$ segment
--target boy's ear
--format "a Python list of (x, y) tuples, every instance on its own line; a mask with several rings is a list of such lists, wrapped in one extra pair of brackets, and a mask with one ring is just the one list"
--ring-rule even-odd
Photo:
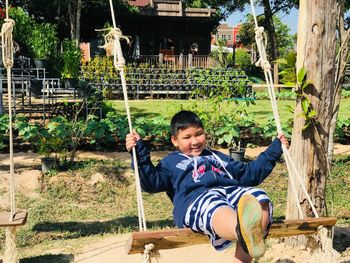
[(176, 138), (173, 134), (171, 137), (171, 141), (174, 146), (177, 147), (178, 147), (178, 143)]

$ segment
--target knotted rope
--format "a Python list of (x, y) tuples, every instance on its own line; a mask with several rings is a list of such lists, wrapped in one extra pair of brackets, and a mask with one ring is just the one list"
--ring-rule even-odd
[[(121, 79), (124, 100), (130, 134), (133, 131), (130, 110), (126, 85), (125, 74), (124, 70), (125, 62), (122, 51), (120, 41), (121, 39), (125, 39), (129, 43), (129, 39), (125, 36), (123, 36), (121, 30), (116, 26), (116, 22), (114, 14), (113, 2), (110, 0), (110, 6), (112, 19), (113, 23), (113, 27), (105, 37), (105, 43), (104, 47), (113, 45), (113, 63), (115, 68), (119, 71)], [(134, 167), (138, 208), (139, 227), (139, 231), (143, 231), (147, 230), (142, 196), (140, 180), (138, 166), (136, 151), (135, 146), (132, 150), (132, 152)], [(145, 248), (143, 260), (144, 263), (151, 263), (152, 257), (158, 254), (155, 252), (151, 252), (154, 248), (154, 244), (147, 244)]]
[[(264, 42), (264, 28), (258, 26), (258, 24), (255, 10), (253, 0), (250, 1), (253, 16), (255, 24), (255, 37), (259, 54), (261, 55), (256, 65), (261, 67), (264, 71), (265, 78), (267, 85), (272, 108), (276, 126), (278, 133), (282, 133), (281, 123), (280, 121), (276, 99), (274, 86), (270, 63), (269, 63)], [(283, 153), (285, 157), (286, 161), (287, 169), (291, 179), (291, 186), (293, 191), (300, 217), (300, 218), (304, 218), (304, 216), (299, 202), (298, 195), (295, 184), (296, 184), (295, 180), (297, 180), (300, 185), (305, 196), (316, 218), (320, 217), (319, 216), (308, 193), (304, 183), (292, 159), (288, 150), (285, 145), (282, 145)]]
[(12, 105), (11, 82), (11, 69), (13, 65), (14, 57), (13, 59), (14, 50), (12, 33), (15, 22), (7, 17), (4, 24), (3, 24), (1, 29), (2, 45), (2, 59), (4, 66), (7, 70), (7, 81), (9, 117), (9, 133), (10, 167), (10, 202), (11, 216), (10, 221), (12, 221), (16, 210), (15, 204), (14, 175), (13, 147), (13, 142), (12, 119)]
[[(10, 202), (10, 216), (9, 221), (13, 223), (14, 216), (16, 212), (15, 199), (15, 178), (14, 171), (13, 148), (12, 112), (11, 75), (11, 68), (13, 67), (14, 61), (13, 54), (14, 56), (14, 47), (12, 34), (15, 23), (13, 19), (9, 19), (9, 9), (8, 0), (6, 0), (6, 15), (5, 22), (2, 26), (1, 30), (2, 58), (3, 64), (7, 71), (7, 78), (8, 100), (9, 124), (9, 140), (10, 162), (10, 178), (9, 182)], [(15, 241), (16, 237), (16, 227), (7, 227), (5, 231), (6, 235), (4, 261), (4, 263), (17, 263), (18, 261), (17, 250)]]
[(155, 247), (153, 243), (150, 243), (145, 245), (145, 249), (143, 253), (143, 262), (146, 263), (152, 263), (152, 259), (156, 259), (158, 262), (158, 259), (160, 255), (158, 250), (154, 250)]

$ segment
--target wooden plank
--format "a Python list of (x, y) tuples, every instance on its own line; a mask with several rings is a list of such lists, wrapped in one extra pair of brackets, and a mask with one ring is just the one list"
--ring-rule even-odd
[[(208, 237), (202, 234), (196, 233), (186, 227), (182, 229), (171, 229), (151, 231), (137, 232), (132, 233), (125, 247), (127, 253), (130, 254), (143, 253), (145, 244), (153, 243), (158, 251), (159, 250), (177, 248), (199, 244), (208, 243)], [(335, 225), (337, 218), (326, 217), (324, 218), (312, 218), (280, 221), (272, 224), (268, 237), (285, 237), (299, 235), (310, 235), (316, 233), (320, 226), (329, 227)]]
[(11, 213), (9, 212), (1, 212), (0, 215), (0, 227), (13, 227), (23, 225), (26, 223), (27, 217), (27, 212), (25, 211), (18, 211), (20, 212), (16, 212), (12, 221), (10, 221)]

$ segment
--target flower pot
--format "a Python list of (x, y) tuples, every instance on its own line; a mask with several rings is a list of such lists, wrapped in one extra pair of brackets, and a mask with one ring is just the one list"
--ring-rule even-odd
[(40, 69), (45, 68), (47, 67), (47, 60), (43, 59), (35, 58), (33, 59), (35, 67), (36, 68), (42, 68)]
[(74, 78), (64, 78), (64, 85), (65, 89), (69, 89), (74, 90), (78, 83), (78, 80)]
[(51, 157), (45, 157), (41, 159), (41, 167), (42, 173), (46, 173), (51, 170), (51, 169), (55, 167), (56, 163), (56, 159)]
[(231, 148), (229, 149), (230, 157), (232, 158), (236, 161), (241, 161), (241, 162), (245, 160), (244, 157), (245, 153), (245, 149), (244, 148), (238, 149)]

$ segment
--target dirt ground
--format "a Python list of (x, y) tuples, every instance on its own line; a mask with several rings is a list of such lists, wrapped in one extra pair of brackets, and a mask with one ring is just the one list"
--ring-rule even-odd
[[(311, 257), (310, 251), (302, 248), (298, 249), (290, 249), (280, 240), (268, 240), (267, 251), (264, 256), (259, 262), (311, 263), (316, 262), (332, 263), (333, 262), (350, 263), (350, 226), (336, 225), (333, 246), (338, 250), (337, 259), (315, 258)], [(141, 255), (126, 255), (124, 248), (129, 236), (127, 235), (119, 235), (112, 237), (100, 238), (99, 240), (85, 246), (73, 255), (68, 253), (63, 247), (45, 253), (67, 255), (69, 262), (92, 263), (102, 262), (104, 263), (121, 262), (126, 263), (141, 262)], [(233, 248), (221, 252), (217, 252), (208, 244), (161, 251), (159, 262), (171, 263), (180, 262), (184, 263), (223, 262), (232, 262), (234, 250)], [(38, 181), (41, 175), (40, 168), (40, 160), (34, 153), (15, 153), (16, 182), (16, 191), (26, 192), (26, 194), (37, 195), (35, 190), (39, 186)], [(118, 159), (124, 161), (130, 160), (129, 154), (117, 152), (110, 153), (94, 152), (78, 152), (78, 159), (96, 158), (97, 159)], [(4, 184), (8, 175), (8, 171), (9, 159), (7, 154), (0, 154), (0, 184)], [(336, 145), (335, 150), (335, 154), (350, 154), (350, 146), (340, 145)], [(247, 157), (254, 157), (262, 151), (265, 147), (258, 147), (260, 148), (248, 149), (246, 153)], [(153, 156), (161, 158), (167, 153), (165, 152), (153, 152)], [(0, 207), (5, 207), (4, 201), (8, 198), (0, 198)]]

